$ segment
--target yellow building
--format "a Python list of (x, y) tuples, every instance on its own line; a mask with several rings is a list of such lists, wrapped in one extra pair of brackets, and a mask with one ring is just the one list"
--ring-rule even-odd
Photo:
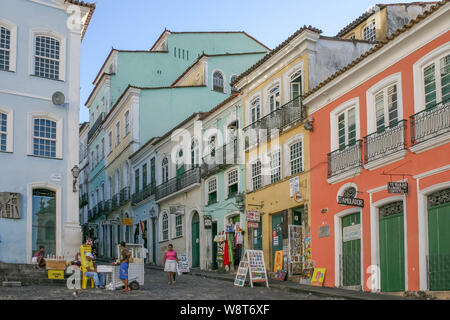
[[(303, 27), (247, 71), (240, 75), (233, 84), (240, 91), (244, 108), (244, 122), (246, 174), (246, 210), (260, 212), (260, 222), (247, 222), (246, 248), (263, 250), (267, 271), (274, 271), (275, 251), (285, 251), (293, 262), (288, 266), (290, 275), (297, 275), (310, 263), (311, 237), (309, 204), (310, 196), (309, 131), (314, 127), (313, 119), (309, 119), (306, 110), (301, 102), (302, 94), (314, 87), (330, 75), (372, 47), (367, 41), (350, 41), (334, 37), (321, 37), (321, 31), (311, 27)], [(296, 228), (300, 229), (298, 236), (289, 233)], [(289, 227), (293, 225), (300, 227)]]

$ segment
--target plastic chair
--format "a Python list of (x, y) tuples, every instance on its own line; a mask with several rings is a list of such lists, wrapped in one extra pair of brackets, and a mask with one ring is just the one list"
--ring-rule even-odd
[(87, 266), (89, 265), (93, 265), (87, 260), (86, 253), (88, 252), (92, 252), (92, 249), (90, 245), (81, 245), (80, 248), (81, 265), (80, 268), (82, 275), (82, 289), (86, 289), (88, 280), (90, 279), (91, 281), (91, 287), (94, 288), (95, 286), (94, 279), (85, 276), (85, 272), (87, 271)]

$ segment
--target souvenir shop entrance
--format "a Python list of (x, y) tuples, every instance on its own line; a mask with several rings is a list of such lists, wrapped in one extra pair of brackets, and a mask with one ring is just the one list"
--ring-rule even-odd
[[(238, 214), (227, 218), (224, 230), (215, 235), (214, 224), (213, 225), (213, 262), (216, 261), (218, 270), (224, 269), (227, 271), (233, 271), (238, 269), (243, 253), (243, 242), (244, 244), (243, 232), (241, 228), (240, 214)], [(213, 263), (213, 269), (214, 267), (214, 262)]]

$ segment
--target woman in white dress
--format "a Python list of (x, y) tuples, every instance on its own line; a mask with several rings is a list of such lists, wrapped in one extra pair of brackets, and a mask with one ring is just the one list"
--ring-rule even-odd
[(177, 267), (178, 261), (177, 252), (173, 249), (173, 245), (169, 243), (168, 248), (169, 249), (165, 251), (163, 263), (164, 265), (164, 271), (169, 273), (168, 274), (168, 284), (171, 284), (176, 281), (171, 279), (175, 279), (175, 276), (177, 271)]

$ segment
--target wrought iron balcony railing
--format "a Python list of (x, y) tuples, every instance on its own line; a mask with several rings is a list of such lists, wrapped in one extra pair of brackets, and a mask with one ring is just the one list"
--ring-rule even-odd
[(420, 112), (410, 117), (411, 135), (411, 144), (416, 145), (430, 139), (444, 134), (450, 132), (450, 101), (448, 100), (445, 102), (443, 102), (430, 109)]
[(233, 140), (233, 141), (217, 149), (212, 153), (208, 155), (203, 158), (203, 163), (201, 168), (203, 178), (210, 176), (223, 169), (229, 166), (237, 164), (239, 156), (239, 145), (237, 140)]
[(102, 112), (94, 123), (90, 129), (88, 133), (88, 141), (92, 140), (91, 139), (95, 134), (101, 125), (104, 119), (104, 112)]
[(104, 213), (104, 201), (100, 201), (99, 203), (98, 201), (97, 208), (97, 215), (102, 215), (100, 214)]
[(364, 139), (365, 163), (377, 160), (402, 150), (406, 150), (406, 120), (399, 121), (395, 126), (385, 128), (383, 131), (374, 133), (365, 137)]
[(103, 207), (104, 213), (109, 213), (112, 209), (112, 199), (110, 199), (105, 201), (104, 202), (104, 209)]
[(140, 202), (145, 200), (156, 193), (156, 187), (154, 183), (146, 186), (140, 191), (133, 194), (131, 199), (132, 203), (132, 205), (134, 205)]
[(257, 121), (246, 127), (244, 130), (246, 136), (245, 141), (245, 148), (247, 149), (252, 146), (259, 144), (261, 142), (268, 141), (277, 129), (280, 134), (284, 130), (297, 122), (305, 120), (307, 115), (305, 106), (302, 105), (301, 97), (298, 97), (291, 101)]
[(130, 201), (130, 187), (124, 187), (120, 192), (120, 205), (124, 205), (125, 204), (129, 201)]
[(118, 193), (113, 195), (111, 201), (112, 199), (111, 206), (111, 210), (114, 210), (120, 206), (119, 199), (120, 201), (120, 193), (119, 195)]
[(347, 146), (345, 149), (337, 150), (328, 154), (328, 178), (338, 175), (359, 167), (362, 167), (362, 162), (361, 151), (362, 141), (358, 140), (355, 144)]
[(179, 191), (184, 189), (194, 184), (201, 182), (201, 172), (200, 167), (197, 167), (185, 172), (179, 177), (171, 179), (163, 183), (156, 187), (156, 200), (159, 200)]

